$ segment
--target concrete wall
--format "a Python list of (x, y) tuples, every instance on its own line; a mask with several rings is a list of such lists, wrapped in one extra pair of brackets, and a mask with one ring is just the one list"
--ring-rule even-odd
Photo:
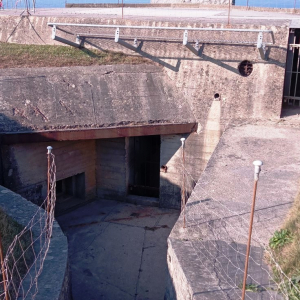
[(219, 141), (222, 132), (221, 117), (221, 104), (219, 100), (214, 100), (209, 111), (204, 128), (199, 128), (199, 131), (194, 133), (182, 135), (165, 135), (161, 136), (161, 166), (163, 165), (167, 166), (167, 173), (161, 170), (160, 191), (160, 205), (163, 207), (176, 208), (180, 208), (181, 198), (181, 189), (183, 169), (182, 164), (183, 161), (182, 156), (181, 141), (179, 140), (183, 137), (186, 138), (184, 151), (185, 157), (185, 173), (190, 173), (185, 175), (186, 183), (185, 189), (188, 197), (192, 191), (214, 150)]
[[(175, 85), (184, 95), (193, 111), (200, 128), (203, 132), (197, 138), (198, 149), (202, 148), (202, 159), (207, 162), (224, 128), (234, 119), (266, 119), (279, 118), (281, 112), (288, 32), (288, 27), (284, 21), (276, 21), (277, 26), (270, 25), (267, 20), (257, 20), (249, 24), (232, 24), (231, 28), (272, 30), (275, 38), (275, 45), (267, 46), (267, 54), (268, 60), (261, 60), (256, 46), (242, 45), (238, 43), (250, 42), (257, 43), (257, 33), (189, 32), (189, 42), (198, 39), (205, 42), (201, 46), (201, 57), (197, 57), (182, 45), (182, 31), (169, 31), (145, 29), (139, 31), (132, 29), (122, 29), (120, 34), (133, 37), (138, 36), (169, 38), (178, 39), (178, 43), (163, 41), (145, 40), (138, 54), (114, 42), (114, 29), (106, 29), (63, 27), (64, 31), (57, 30), (57, 35), (75, 42), (74, 32), (99, 33), (111, 35), (112, 39), (98, 39), (87, 38), (84, 46), (117, 51), (121, 51), (131, 55), (141, 55), (163, 66), (165, 72)], [(22, 19), (6, 16), (0, 16), (0, 22), (1, 28), (6, 28), (0, 32), (0, 40), (17, 43), (63, 45), (51, 39), (51, 28), (47, 26), (47, 22), (87, 23), (156, 26), (211, 27), (226, 28), (226, 24), (187, 22), (166, 22), (107, 19), (101, 18), (97, 19), (77, 17), (27, 17)], [(250, 60), (253, 64), (253, 73), (248, 77), (242, 77), (237, 69), (242, 60)], [(272, 42), (270, 34), (264, 32), (264, 42)], [(214, 101), (214, 96), (217, 92), (220, 96), (218, 105)], [(222, 43), (222, 41), (232, 41), (230, 45)], [(213, 119), (219, 120), (215, 126)], [(127, 43), (133, 43), (129, 39)], [(199, 170), (204, 170), (201, 166)]]
[[(18, 144), (10, 146), (2, 146), (1, 148), (3, 159), (3, 182), (6, 187), (20, 194), (25, 198), (35, 203), (40, 203), (46, 197), (47, 181), (47, 157), (46, 152), (47, 143), (29, 143), (27, 144)], [(96, 197), (96, 191), (95, 164), (96, 159), (95, 148), (95, 141), (88, 140), (86, 141), (58, 142), (51, 143), (56, 159), (56, 179), (60, 180), (80, 173), (85, 172), (85, 182), (86, 200)]]
[[(203, 155), (206, 145), (211, 145), (208, 140), (205, 143), (205, 137), (202, 132), (182, 135), (161, 135), (160, 166), (167, 165), (167, 173), (162, 168), (160, 171), (160, 186), (159, 205), (162, 207), (175, 208), (179, 209), (181, 201), (182, 163), (181, 143), (180, 138), (186, 137), (185, 160), (185, 167), (188, 172), (193, 175), (194, 180), (190, 179), (189, 183), (186, 187), (188, 194), (192, 191), (195, 182), (199, 177), (206, 164), (206, 159)], [(127, 144), (125, 138), (119, 138), (117, 139), (104, 139), (96, 141), (96, 151), (97, 155), (96, 166), (97, 190), (97, 196), (100, 198), (126, 201), (129, 171), (128, 153), (129, 149)]]
[[(168, 239), (168, 252), (167, 256), (169, 273), (168, 284), (165, 300), (240, 299), (241, 291), (238, 287), (243, 280), (243, 271), (248, 234), (251, 205), (249, 200), (253, 186), (253, 161), (259, 158), (264, 162), (259, 179), (253, 225), (251, 248), (251, 259), (249, 260), (248, 281), (267, 286), (272, 278), (272, 273), (266, 264), (265, 257), (265, 250), (272, 236), (282, 225), (299, 192), (300, 166), (300, 154), (299, 127), (294, 127), (290, 124), (285, 124), (263, 121), (254, 125), (246, 124), (239, 126), (232, 126), (223, 134), (217, 147), (195, 187), (189, 200), (185, 211), (187, 227), (183, 228), (183, 214), (179, 217)], [(282, 295), (271, 294), (271, 290), (267, 289), (263, 292), (246, 292), (246, 299), (281, 299)]]
[(96, 141), (96, 149), (97, 154), (96, 165), (97, 191), (97, 196), (101, 198), (119, 200), (124, 201), (127, 193), (126, 177), (125, 150), (125, 138), (118, 138), (116, 139), (104, 139)]
[[(197, 39), (205, 43), (201, 45), (202, 57), (197, 57), (182, 45), (182, 31), (168, 31), (145, 29), (138, 31), (133, 29), (121, 30), (120, 35), (156, 37), (179, 39), (179, 43), (165, 42), (144, 41), (141, 50), (138, 54), (114, 42), (114, 29), (103, 29), (64, 27), (64, 31), (57, 30), (57, 35), (75, 42), (74, 32), (78, 32), (110, 34), (112, 39), (98, 39), (87, 38), (85, 46), (124, 52), (133, 55), (142, 55), (164, 66), (166, 72), (176, 86), (183, 92), (193, 109), (198, 122), (203, 126), (212, 103), (214, 94), (218, 92), (221, 96), (222, 119), (225, 123), (229, 120), (235, 118), (279, 118), (281, 109), (284, 73), (287, 47), (288, 27), (285, 22), (280, 22), (277, 26), (269, 25), (268, 21), (254, 21), (250, 24), (232, 25), (231, 28), (254, 29), (266, 29), (274, 31), (275, 45), (267, 47), (268, 61), (261, 60), (255, 46), (236, 44), (230, 45), (222, 44), (222, 41), (231, 41), (235, 43), (251, 42), (256, 43), (257, 39), (257, 33), (194, 32), (189, 33), (189, 41)], [(92, 23), (105, 24), (117, 24), (155, 26), (210, 27), (226, 28), (226, 24), (187, 22), (166, 22), (128, 20), (58, 17), (31, 17), (19, 19), (15, 17), (1, 16), (0, 21), (1, 28), (6, 28), (0, 32), (0, 40), (17, 43), (36, 44), (62, 44), (51, 39), (51, 28), (47, 26), (47, 22)], [(253, 64), (253, 73), (248, 77), (242, 77), (238, 71), (238, 66), (242, 60), (250, 60)], [(264, 42), (271, 42), (271, 35), (264, 33)]]
[[(67, 240), (56, 221), (54, 221), (52, 235), (48, 253), (45, 260), (43, 269), (41, 274), (38, 278), (38, 291), (35, 300), (71, 300), (72, 298), (69, 282), (70, 278), (68, 262), (68, 245)], [(28, 201), (20, 196), (5, 188), (0, 185), (0, 206), (7, 216), (11, 218), (22, 226), (26, 226), (37, 211), (37, 206)], [(38, 229), (38, 225), (33, 228), (33, 234), (38, 236), (40, 232)], [(32, 298), (30, 292), (26, 299)], [(28, 282), (25, 280), (25, 287)], [(29, 276), (26, 278), (30, 280)], [(34, 268), (32, 271), (35, 272)]]

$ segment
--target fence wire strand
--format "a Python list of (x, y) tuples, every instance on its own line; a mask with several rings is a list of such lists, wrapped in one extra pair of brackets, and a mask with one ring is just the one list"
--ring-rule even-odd
[[(192, 201), (188, 201), (185, 209), (186, 227), (185, 231), (187, 236), (191, 237), (188, 242), (196, 257), (195, 261), (206, 275), (210, 276), (210, 281), (215, 283), (216, 289), (219, 293), (218, 299), (240, 299), (241, 295), (244, 270), (244, 265), (246, 254), (246, 245), (248, 237), (248, 232), (249, 220), (245, 217), (250, 214), (231, 210), (225, 203), (208, 194), (201, 186), (197, 185), (197, 193), (193, 192), (191, 196)], [(289, 293), (292, 288), (300, 294), (299, 289), (284, 272), (278, 263), (274, 253), (262, 238), (254, 227), (252, 237), (252, 244), (249, 259), (249, 270), (247, 278), (248, 293), (246, 293), (245, 299), (253, 299), (253, 292), (261, 293), (269, 299), (289, 299)], [(185, 184), (186, 190), (193, 190), (197, 183), (192, 174), (181, 164), (182, 171), (185, 175), (186, 180)], [(274, 266), (277, 278), (269, 268), (270, 263)], [(209, 198), (210, 205), (204, 200)], [(197, 199), (200, 192), (202, 199)], [(189, 196), (186, 191), (186, 200)], [(270, 237), (274, 234), (270, 232)]]
[[(50, 189), (49, 194), (37, 210), (32, 218), (29, 222), (18, 235), (16, 235), (13, 241), (8, 248), (4, 260), (4, 270), (7, 280), (0, 283), (1, 288), (0, 299), (7, 299), (3, 287), (5, 283), (8, 295), (8, 299), (12, 300), (15, 299), (21, 300), (26, 299), (34, 299), (38, 292), (38, 278), (42, 272), (45, 259), (48, 252), (53, 228), (54, 214), (56, 195), (56, 174), (55, 157), (51, 152), (50, 157), (50, 169), (48, 170), (50, 177)], [(48, 208), (49, 214), (46, 213)]]

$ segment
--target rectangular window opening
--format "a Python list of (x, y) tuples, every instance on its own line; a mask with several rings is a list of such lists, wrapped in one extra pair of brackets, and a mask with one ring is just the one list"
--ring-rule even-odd
[(66, 201), (74, 197), (82, 199), (85, 197), (85, 173), (81, 173), (76, 175), (60, 180), (56, 182), (56, 191), (57, 201), (60, 202)]

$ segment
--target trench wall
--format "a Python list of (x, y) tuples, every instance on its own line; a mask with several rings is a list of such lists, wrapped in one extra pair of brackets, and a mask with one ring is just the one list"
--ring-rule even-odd
[(116, 139), (105, 139), (96, 141), (97, 153), (97, 163), (96, 167), (97, 179), (97, 196), (101, 198), (119, 200), (124, 201), (127, 193), (126, 182), (125, 147), (125, 138), (118, 138)]
[[(208, 113), (214, 99), (214, 94), (219, 93), (221, 102), (221, 119), (223, 123), (235, 118), (279, 118), (281, 110), (282, 95), (287, 46), (288, 26), (284, 25), (273, 26), (250, 24), (232, 25), (232, 28), (273, 30), (276, 45), (267, 46), (268, 61), (261, 60), (257, 49), (251, 45), (242, 45), (237, 43), (251, 42), (256, 43), (257, 39), (257, 33), (244, 33), (230, 34), (219, 32), (189, 32), (189, 41), (197, 39), (201, 41), (216, 41), (212, 44), (206, 43), (200, 44), (202, 56), (197, 57), (182, 45), (182, 31), (166, 31), (150, 29), (137, 30), (133, 29), (121, 30), (119, 35), (149, 37), (142, 44), (141, 50), (138, 54), (114, 42), (115, 29), (102, 29), (63, 27), (64, 31), (57, 29), (57, 35), (74, 42), (76, 33), (81, 32), (89, 34), (98, 33), (111, 35), (112, 39), (104, 38), (86, 38), (85, 46), (108, 50), (121, 51), (131, 55), (141, 55), (163, 66), (165, 71), (177, 87), (184, 92), (187, 100), (192, 107), (198, 122), (204, 127)], [(210, 27), (225, 28), (225, 24), (209, 23), (167, 22), (127, 20), (63, 17), (25, 17), (1, 16), (0, 21), (1, 28), (6, 28), (0, 32), (0, 41), (16, 43), (35, 44), (50, 44), (63, 45), (51, 39), (51, 27), (46, 26), (48, 22), (86, 23), (155, 26)], [(250, 60), (253, 64), (253, 73), (248, 77), (242, 77), (238, 71), (238, 66), (242, 60)], [(264, 34), (264, 42), (271, 42), (271, 34)], [(167, 41), (153, 41), (150, 37), (164, 37)], [(220, 41), (230, 41), (237, 42), (231, 45), (225, 45)], [(177, 38), (178, 42), (168, 40)]]
[[(27, 144), (3, 145), (1, 148), (3, 163), (3, 184), (10, 189), (37, 204), (42, 202), (46, 195), (47, 191), (47, 157), (46, 155), (48, 143), (29, 143)], [(96, 163), (95, 141), (87, 140), (88, 141), (54, 142), (49, 143), (54, 149), (53, 153), (56, 155), (56, 179), (59, 180), (67, 178), (80, 173), (85, 173), (85, 188), (86, 200), (94, 198), (96, 194), (95, 161)]]
[[(70, 285), (70, 277), (68, 261), (68, 246), (67, 239), (62, 232), (58, 224), (54, 219), (53, 230), (49, 250), (44, 263), (44, 267), (42, 272), (38, 279), (38, 292), (35, 298), (37, 300), (72, 300)], [(23, 198), (19, 195), (1, 186), (0, 187), (0, 206), (7, 216), (11, 218), (22, 226), (26, 226), (37, 211), (37, 206)], [(33, 234), (35, 234), (35, 227), (33, 227)]]

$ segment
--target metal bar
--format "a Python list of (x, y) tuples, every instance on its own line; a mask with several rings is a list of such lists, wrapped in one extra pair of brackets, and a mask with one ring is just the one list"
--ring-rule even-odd
[(259, 177), (260, 170), (263, 163), (260, 161), (255, 161), (252, 163), (256, 166), (255, 167), (254, 186), (252, 203), (252, 207), (251, 211), (249, 229), (249, 233), (248, 240), (246, 257), (244, 275), (243, 281), (242, 300), (246, 299), (245, 298), (246, 283), (248, 270), (249, 256), (250, 252), (251, 240), (253, 226), (253, 222), (255, 206), (256, 194), (257, 188), (257, 184)]
[(298, 51), (297, 64), (295, 72), (294, 73), (292, 69), (292, 74), (295, 73), (296, 75), (296, 79), (295, 83), (294, 94), (295, 95), (292, 95), (296, 97), (297, 91), (298, 78), (299, 76), (297, 75), (299, 75), (298, 71), (299, 65), (299, 49)]
[(193, 53), (197, 56), (199, 56), (199, 51), (192, 46), (192, 45), (188, 43), (188, 32), (186, 29), (184, 32), (183, 41), (183, 45), (186, 47)]
[(229, 5), (228, 10), (228, 22), (227, 26), (230, 27), (230, 16), (231, 4), (231, 0), (228, 0)]
[(243, 32), (264, 32), (271, 33), (274, 31), (270, 30), (248, 29), (216, 28), (203, 28), (181, 27), (171, 27), (139, 26), (115, 25), (109, 25), (91, 24), (87, 24), (65, 23), (54, 23), (50, 22), (46, 24), (49, 26), (70, 26), (85, 27), (89, 27), (110, 28), (119, 28), (140, 29), (151, 29), (172, 30), (182, 30), (203, 31), (222, 31)]
[(117, 28), (115, 34), (115, 42), (133, 51), (137, 51), (137, 47), (135, 47), (124, 41), (119, 38), (120, 37), (120, 33), (119, 28)]
[[(179, 38), (155, 37), (148, 36), (132, 35), (134, 36), (126, 35), (122, 35), (123, 40), (128, 39), (133, 40), (137, 38), (137, 39), (145, 41), (147, 40), (152, 41), (169, 41), (180, 42), (183, 40)], [(218, 44), (228, 44), (239, 45), (243, 44), (248, 45), (252, 45), (256, 46), (258, 42), (238, 42), (234, 41), (214, 40), (198, 40), (199, 43), (213, 44), (217, 43)], [(94, 34), (76, 33), (75, 35), (80, 37), (101, 38), (113, 38), (116, 37), (112, 34)], [(273, 43), (265, 43), (265, 45), (273, 45)]]
[(258, 49), (261, 57), (261, 59), (265, 60), (266, 59), (265, 54), (265, 48), (263, 42), (263, 34), (261, 31), (258, 35), (257, 46)]
[(284, 99), (288, 99), (287, 100), (289, 99), (294, 100), (300, 100), (300, 97), (288, 96), (284, 96)]
[(123, 0), (122, 1), (122, 20), (123, 18), (123, 14), (124, 4)]
[(2, 145), (5, 145), (21, 143), (29, 143), (42, 142), (59, 141), (78, 140), (97, 139), (112, 138), (137, 136), (160, 135), (177, 134), (195, 132), (197, 129), (197, 123), (186, 123), (184, 124), (164, 124), (133, 126), (115, 127), (84, 130), (54, 131), (35, 132), (13, 133), (1, 134), (1, 141)]
[(77, 42), (72, 42), (63, 38), (55, 36), (53, 39), (54, 40), (59, 41), (59, 42), (67, 44), (74, 47), (80, 48), (81, 45), (76, 43)]
[(50, 166), (51, 162), (50, 161), (51, 157), (50, 157), (52, 149), (54, 149), (50, 146), (48, 146), (47, 149), (47, 158), (48, 162), (47, 175), (47, 214), (46, 218), (47, 222), (47, 230), (49, 230), (50, 218), (50, 209), (51, 205), (50, 192), (50, 178), (51, 180), (50, 173)]
[(182, 166), (183, 164), (182, 171), (182, 181), (181, 198), (181, 211), (183, 215), (183, 228), (187, 227), (186, 226), (185, 206), (186, 202), (185, 191), (185, 156), (184, 152), (185, 144), (185, 138), (181, 138), (182, 148)]
[[(294, 49), (289, 47), (288, 46), (287, 52), (286, 69), (284, 83), (284, 94), (285, 96), (290, 95), (291, 86), (292, 70), (294, 53)], [(288, 41), (288, 44), (293, 44), (295, 41), (295, 37), (294, 32), (290, 30)]]

